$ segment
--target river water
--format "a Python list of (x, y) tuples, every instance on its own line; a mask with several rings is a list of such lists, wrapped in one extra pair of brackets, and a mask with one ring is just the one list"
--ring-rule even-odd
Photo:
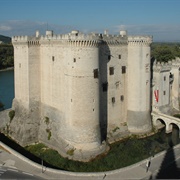
[(14, 97), (14, 70), (9, 70), (5, 71), (0, 71), (0, 102), (4, 104), (4, 108), (7, 109), (12, 107), (12, 101)]

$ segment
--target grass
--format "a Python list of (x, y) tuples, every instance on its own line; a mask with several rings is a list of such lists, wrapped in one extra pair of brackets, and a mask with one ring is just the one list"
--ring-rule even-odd
[(127, 140), (123, 142), (113, 143), (115, 144), (110, 145), (110, 150), (108, 154), (106, 155), (102, 155), (100, 156), (88, 163), (69, 160), (66, 158), (64, 158), (58, 154), (58, 152), (52, 149), (47, 148), (44, 144), (39, 144), (28, 146), (25, 148), (29, 151), (37, 156), (41, 158), (45, 161), (61, 169), (69, 171), (80, 172), (99, 172), (112, 170), (124, 167), (138, 162), (148, 157), (153, 154), (157, 153), (166, 149), (169, 147), (168, 144), (164, 138), (163, 136), (158, 133), (158, 134), (152, 136), (145, 139), (140, 139), (132, 138)]

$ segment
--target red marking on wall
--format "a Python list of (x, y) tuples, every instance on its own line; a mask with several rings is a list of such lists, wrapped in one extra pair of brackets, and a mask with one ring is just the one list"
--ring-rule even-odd
[(154, 93), (156, 102), (160, 101), (159, 100), (159, 90), (154, 90)]

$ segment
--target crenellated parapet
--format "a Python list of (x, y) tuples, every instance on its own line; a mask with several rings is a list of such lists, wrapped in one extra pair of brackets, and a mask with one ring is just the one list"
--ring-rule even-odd
[(140, 46), (138, 45), (149, 46), (152, 42), (152, 36), (128, 36), (128, 44), (134, 46)]
[(177, 68), (179, 68), (180, 66), (180, 58), (178, 57), (177, 57), (171, 61), (172, 67)]
[(12, 39), (12, 43), (15, 44), (25, 44), (29, 46), (39, 46), (40, 44), (39, 38), (28, 36), (13, 36)]
[(121, 35), (110, 35), (93, 33), (87, 34), (79, 33), (79, 31), (72, 31), (72, 32), (68, 34), (56, 35), (52, 33), (49, 33), (44, 36), (41, 36), (40, 39), (43, 43), (49, 43), (50, 41), (54, 43), (65, 44), (67, 44), (71, 46), (75, 46), (86, 47), (84, 46), (93, 47), (97, 47), (97, 46), (105, 44), (111, 46), (118, 46), (122, 44), (126, 44), (127, 46), (127, 36), (122, 37)]
[(100, 39), (99, 36), (99, 34), (91, 33), (92, 34), (87, 34), (79, 33), (79, 31), (72, 31), (71, 33), (65, 34), (58, 34), (58, 35), (51, 33), (50, 35), (50, 33), (43, 36), (42, 35), (40, 39), (43, 40), (77, 40), (75, 41), (82, 40), (96, 40)]
[(15, 44), (27, 44), (29, 37), (27, 36), (13, 36), (12, 39), (12, 43)]
[(108, 39), (110, 40), (104, 40), (103, 44), (107, 44), (109, 46), (114, 46), (127, 45), (127, 40), (117, 40), (119, 39), (115, 40), (112, 40)]
[(102, 35), (100, 34), (102, 38), (103, 44), (107, 44), (109, 46), (116, 46), (123, 45), (127, 45), (127, 36), (117, 35), (112, 35), (104, 34)]
[(57, 44), (57, 43), (60, 44), (72, 46), (78, 47), (76, 46), (83, 47), (97, 47), (101, 42), (100, 38), (98, 34), (90, 33), (92, 34), (84, 34), (80, 33), (77, 31), (72, 31), (72, 32), (68, 34), (56, 35), (55, 36), (52, 32), (51, 34), (49, 33), (44, 36), (42, 36), (40, 37), (40, 41), (44, 44), (52, 42), (52, 43)]
[(92, 47), (98, 47), (96, 46), (105, 44), (109, 46), (114, 46), (125, 45), (129, 44), (134, 46), (139, 45), (149, 46), (152, 42), (152, 37), (150, 36), (135, 36), (119, 35), (99, 34), (95, 33), (85, 34), (81, 33), (78, 31), (72, 31), (71, 33), (65, 34), (53, 34), (53, 31), (46, 31), (46, 34), (43, 36), (36, 32), (36, 36), (13, 36), (12, 39), (12, 43), (26, 43), (30, 46), (36, 46), (42, 44), (52, 43), (65, 44), (72, 46), (76, 46), (85, 47), (85, 46)]
[(25, 44), (26, 44), (29, 46), (38, 46), (41, 44), (60, 44), (64, 45), (73, 46), (78, 47), (76, 46), (83, 47), (98, 47), (99, 45), (118, 46), (123, 45), (127, 45), (128, 43), (128, 39), (127, 35), (119, 35), (99, 34), (95, 33), (85, 34), (81, 33), (78, 31), (72, 31), (71, 33), (65, 34), (54, 34), (53, 31), (46, 31), (46, 34), (44, 35), (40, 35), (37, 31), (35, 36), (16, 36), (12, 37), (12, 43)]
[(156, 59), (153, 65), (153, 71), (156, 72), (160, 72), (169, 71), (173, 68), (179, 68), (180, 66), (180, 58), (178, 57), (174, 58), (176, 59), (170, 60), (167, 62), (157, 62)]
[(26, 41), (30, 38), (27, 36), (13, 36), (12, 38), (12, 42), (25, 41)]
[(156, 62), (158, 63), (155, 62), (153, 66), (153, 71), (156, 72), (161, 72), (170, 71), (171, 70), (172, 62), (170, 61), (166, 63), (162, 62)]

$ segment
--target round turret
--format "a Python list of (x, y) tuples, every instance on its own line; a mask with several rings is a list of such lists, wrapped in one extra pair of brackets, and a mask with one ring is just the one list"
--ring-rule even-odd
[[(90, 158), (88, 155), (95, 156), (105, 151), (106, 146), (102, 144), (101, 139), (100, 126), (99, 113), (100, 115), (99, 104), (100, 99), (99, 94), (99, 53), (98, 40), (96, 41), (88, 39), (84, 41), (70, 41), (66, 51), (66, 63), (64, 69), (65, 78), (64, 80), (66, 89), (64, 97), (65, 116), (63, 128), (60, 135), (69, 145), (68, 149), (75, 149), (74, 154), (74, 159), (86, 158)], [(80, 157), (82, 153), (84, 157)]]
[(48, 31), (50, 30), (46, 31), (46, 36), (53, 36), (53, 31)]
[(72, 34), (78, 35), (79, 31), (77, 30), (72, 30), (71, 33)]
[(149, 37), (143, 37), (145, 36), (140, 37), (136, 36), (134, 37), (130, 36), (132, 37), (128, 37), (128, 94), (127, 119), (128, 127), (130, 132), (139, 134), (140, 133), (145, 133), (150, 131), (152, 127), (151, 128), (150, 107), (150, 44), (153, 40)]
[(122, 30), (121, 29), (120, 34), (122, 37), (127, 36), (127, 32), (128, 31)]
[(36, 34), (36, 38), (38, 38), (40, 34), (40, 33), (37, 29)]

